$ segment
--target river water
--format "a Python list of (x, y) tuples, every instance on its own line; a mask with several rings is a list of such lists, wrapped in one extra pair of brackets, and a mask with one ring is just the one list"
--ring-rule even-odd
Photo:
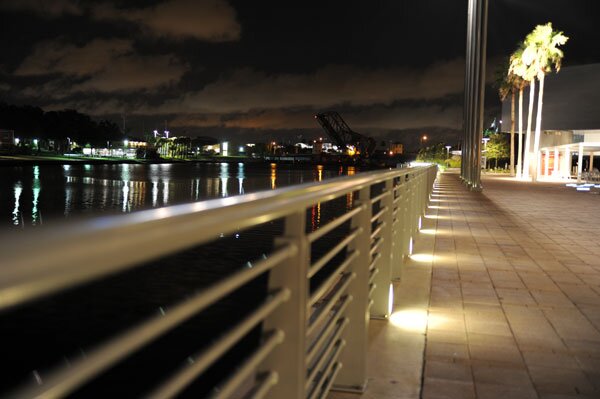
[(172, 164), (53, 165), (13, 167), (0, 167), (0, 229), (14, 227), (22, 229), (64, 218), (97, 216), (106, 214), (123, 213), (213, 198), (225, 197), (325, 179), (348, 173), (347, 169), (326, 169), (321, 166), (294, 168), (272, 164), (248, 165), (241, 163), (213, 163), (209, 164), (176, 163)]
[[(273, 250), (274, 237), (282, 233), (282, 221), (274, 221), (230, 235), (217, 236), (213, 242), (162, 258), (120, 274), (55, 295), (0, 314), (0, 355), (5, 366), (0, 378), (0, 397), (21, 385), (29, 383), (43, 383), (51, 370), (66, 367), (83, 358), (100, 343), (144, 320), (169, 311), (176, 304)], [(317, 166), (302, 169), (275, 165), (219, 164), (76, 165), (0, 167), (0, 229), (9, 234), (26, 234), (36, 226), (51, 227), (55, 221), (129, 212), (206, 199), (236, 195), (325, 179), (355, 173), (353, 169), (329, 169)], [(153, 342), (150, 346), (127, 357), (121, 364), (75, 392), (73, 397), (140, 397), (183, 364), (193, 363), (195, 355), (255, 308), (267, 295), (267, 276), (263, 275)], [(259, 342), (261, 331), (258, 325), (220, 361), (208, 370), (183, 393), (184, 397), (205, 397)], [(341, 198), (306, 209), (307, 230), (313, 230), (353, 206), (352, 193)], [(347, 232), (350, 224), (346, 223), (312, 245), (311, 256), (314, 262)], [(340, 253), (310, 280), (311, 290), (344, 260), (346, 254)]]

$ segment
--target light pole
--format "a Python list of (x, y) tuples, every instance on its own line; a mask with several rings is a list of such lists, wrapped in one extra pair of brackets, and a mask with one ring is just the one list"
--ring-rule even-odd
[(420, 143), (421, 147), (423, 147), (423, 143), (426, 142), (428, 138), (427, 135), (423, 135), (420, 139)]
[(451, 147), (450, 145), (446, 145), (445, 147), (447, 151), (447, 158), (450, 158), (450, 151)]
[(482, 152), (483, 153), (485, 153), (485, 157), (484, 155), (485, 160), (484, 169), (487, 169), (487, 142), (491, 140), (490, 139), (489, 137), (483, 137), (482, 140), (484, 144), (484, 148)]

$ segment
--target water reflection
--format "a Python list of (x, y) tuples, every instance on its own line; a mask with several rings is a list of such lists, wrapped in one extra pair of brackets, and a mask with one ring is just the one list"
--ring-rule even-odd
[[(354, 192), (351, 192), (346, 195), (346, 210), (350, 210), (353, 208), (353, 204)], [(350, 176), (355, 175), (356, 171), (354, 166), (349, 166), (347, 170), (347, 175)]]
[(14, 189), (14, 206), (12, 214), (12, 219), (13, 225), (17, 226), (20, 225), (19, 217), (20, 217), (19, 209), (20, 207), (20, 197), (23, 190), (22, 191), (22, 186), (20, 181), (19, 181), (15, 184)]
[(244, 164), (242, 163), (238, 163), (238, 172), (237, 177), (238, 181), (239, 191), (238, 191), (240, 195), (244, 194), (243, 182), (245, 177), (244, 170)]
[(270, 164), (271, 168), (271, 189), (276, 189), (277, 169), (277, 164), (273, 163)]
[[(355, 174), (354, 169), (327, 169), (322, 166), (300, 168), (274, 164), (264, 166), (239, 163), (219, 163), (215, 164), (163, 164), (83, 165), (37, 166), (8, 168), (0, 177), (0, 192), (12, 193), (8, 196), (0, 197), (0, 212), (5, 211), (5, 225), (17, 226), (47, 224), (58, 216), (65, 217), (80, 215), (92, 216), (102, 213), (120, 213), (208, 199), (224, 197), (269, 189), (274, 189), (287, 185), (313, 181), (321, 181), (344, 173)], [(317, 227), (321, 220), (321, 204), (316, 204), (312, 210), (314, 217), (314, 226)], [(346, 203), (351, 206), (353, 194), (348, 194)]]
[(33, 186), (32, 215), (32, 225), (37, 225), (41, 220), (41, 215), (38, 206), (39, 197), (41, 189), (40, 177), (40, 173), (39, 166), (35, 165), (33, 169), (33, 181), (32, 188)]
[(227, 184), (228, 186), (229, 172), (229, 164), (227, 163), (221, 163), (220, 166), (220, 171), (219, 176), (221, 184), (222, 192), (221, 190), (221, 195), (222, 197), (226, 197), (230, 194), (228, 194), (228, 189)]

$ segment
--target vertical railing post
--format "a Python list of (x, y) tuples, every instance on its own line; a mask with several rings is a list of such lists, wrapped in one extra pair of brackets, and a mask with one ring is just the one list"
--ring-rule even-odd
[(402, 196), (401, 202), (402, 208), (401, 224), (402, 238), (402, 249), (403, 255), (409, 255), (410, 247), (410, 238), (411, 236), (409, 218), (409, 210), (410, 188), (407, 179), (407, 174), (402, 175), (402, 186), (401, 190)]
[(273, 399), (284, 398), (304, 399), (306, 395), (305, 389), (307, 340), (306, 336), (307, 322), (307, 300), (309, 287), (307, 275), (310, 261), (310, 248), (306, 235), (306, 216), (304, 211), (298, 211), (285, 218), (284, 235), (276, 239), (275, 245), (294, 243), (298, 249), (297, 255), (290, 261), (273, 269), (269, 276), (269, 291), (283, 286), (291, 291), (289, 300), (277, 308), (275, 312), (264, 321), (263, 328), (264, 332), (279, 328), (285, 335), (283, 343), (261, 364), (261, 370), (275, 370), (278, 374), (278, 383), (270, 390), (268, 397)]
[(340, 361), (343, 366), (336, 378), (334, 388), (349, 391), (363, 392), (366, 386), (367, 370), (367, 357), (369, 314), (369, 287), (370, 273), (369, 266), (371, 262), (370, 251), (371, 218), (372, 212), (370, 201), (370, 186), (358, 190), (358, 197), (354, 202), (354, 207), (361, 207), (362, 211), (353, 217), (351, 223), (351, 229), (361, 229), (361, 231), (348, 247), (348, 252), (358, 251), (358, 255), (350, 265), (348, 271), (357, 275), (350, 284), (347, 292), (353, 299), (349, 304), (344, 312), (344, 316), (350, 321), (343, 334), (346, 345), (346, 349), (340, 354)]
[(393, 248), (393, 257), (394, 261), (392, 267), (392, 280), (401, 280), (401, 273), (404, 256), (402, 219), (403, 209), (403, 191), (404, 187), (401, 175), (394, 180), (398, 182), (394, 184), (394, 190), (395, 194), (392, 201), (396, 201), (395, 210), (393, 217), (394, 221), (393, 228), (393, 240), (392, 244)]
[(385, 186), (384, 191), (390, 194), (381, 199), (381, 209), (386, 209), (382, 216), (383, 225), (381, 230), (380, 237), (384, 240), (381, 244), (380, 253), (381, 257), (378, 264), (379, 273), (375, 277), (375, 287), (372, 298), (374, 303), (371, 309), (371, 317), (378, 318), (385, 318), (389, 317), (393, 303), (393, 299), (391, 294), (392, 266), (392, 217), (393, 195), (392, 197), (393, 182), (392, 178), (385, 181)]

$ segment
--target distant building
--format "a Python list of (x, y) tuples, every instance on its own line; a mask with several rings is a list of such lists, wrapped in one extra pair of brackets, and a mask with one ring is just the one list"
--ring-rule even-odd
[(391, 143), (389, 149), (390, 152), (395, 155), (399, 155), (403, 154), (404, 150), (403, 145), (402, 143), (394, 142), (396, 143)]
[(14, 132), (13, 130), (0, 130), (0, 149), (4, 149), (11, 148), (15, 145)]

